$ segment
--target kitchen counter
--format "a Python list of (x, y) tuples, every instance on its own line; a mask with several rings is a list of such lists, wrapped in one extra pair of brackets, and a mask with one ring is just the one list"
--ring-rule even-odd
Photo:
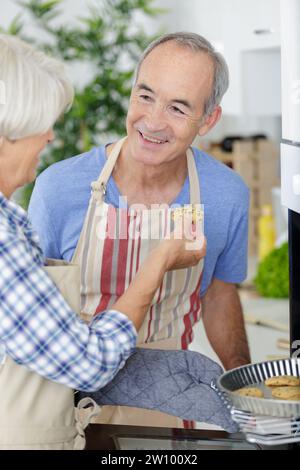
[(261, 447), (247, 443), (241, 433), (233, 434), (229, 434), (223, 431), (213, 431), (191, 430), (172, 428), (164, 428), (152, 427), (94, 424), (90, 424), (86, 430), (86, 450), (188, 450), (199, 450), (208, 448), (213, 449), (244, 449), (255, 450)]
[(255, 444), (251, 444), (246, 441), (242, 433), (230, 434), (223, 431), (193, 430), (170, 428), (124, 426), (116, 425), (90, 424), (86, 430), (86, 450), (119, 450), (123, 451), (134, 450), (183, 450), (187, 451), (204, 450), (260, 450), (291, 449), (293, 445), (277, 446), (259, 446)]

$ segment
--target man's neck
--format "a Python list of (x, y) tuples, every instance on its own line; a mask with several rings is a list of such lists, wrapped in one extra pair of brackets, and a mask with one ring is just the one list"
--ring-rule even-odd
[[(150, 165), (137, 161), (132, 158), (128, 149), (124, 146), (118, 159), (113, 172), (113, 175), (116, 181), (130, 182), (130, 185), (134, 185), (135, 189), (144, 192), (160, 192), (164, 193), (168, 187), (181, 187), (186, 179), (187, 171), (187, 164), (185, 155), (169, 162), (158, 165)], [(108, 154), (110, 154), (111, 148), (108, 148)]]

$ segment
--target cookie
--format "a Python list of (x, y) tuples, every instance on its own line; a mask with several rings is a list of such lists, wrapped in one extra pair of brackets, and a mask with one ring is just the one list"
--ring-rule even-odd
[(184, 217), (186, 215), (190, 215), (193, 223), (203, 220), (203, 211), (200, 207), (196, 207), (196, 205), (195, 205), (190, 204), (183, 207), (178, 207), (172, 210), (172, 218), (174, 221)]
[(286, 386), (300, 386), (300, 378), (295, 376), (283, 375), (284, 376), (280, 376), (272, 377), (270, 378), (265, 381), (265, 385), (269, 387)]
[(245, 387), (240, 389), (239, 389), (235, 392), (237, 395), (249, 397), (264, 398), (263, 391), (258, 388), (252, 387)]
[(300, 400), (300, 386), (287, 386), (283, 387), (275, 387), (272, 391), (272, 397), (287, 400)]

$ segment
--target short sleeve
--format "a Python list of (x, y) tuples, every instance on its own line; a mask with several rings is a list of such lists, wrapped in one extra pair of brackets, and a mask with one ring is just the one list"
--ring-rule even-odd
[(227, 243), (217, 260), (215, 271), (213, 276), (222, 281), (232, 283), (238, 283), (244, 281), (247, 275), (248, 240), (248, 221), (249, 199), (249, 191), (247, 190), (242, 206), (236, 207), (233, 208), (228, 232)]
[(43, 191), (43, 187), (39, 178), (37, 178), (28, 209), (28, 216), (34, 229), (37, 233), (39, 237), (39, 241), (45, 257), (60, 259), (61, 255), (58, 248), (57, 237), (55, 231), (54, 224), (45, 202)]

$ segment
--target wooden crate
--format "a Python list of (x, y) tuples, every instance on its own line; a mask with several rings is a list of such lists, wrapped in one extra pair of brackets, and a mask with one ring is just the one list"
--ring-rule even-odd
[(234, 152), (230, 153), (223, 151), (218, 148), (214, 148), (208, 152), (217, 159), (239, 173), (248, 186), (252, 185), (254, 180), (253, 157), (250, 156), (253, 150), (253, 148), (250, 143), (246, 142), (242, 145), (239, 145), (242, 143), (237, 142), (234, 147)]
[(249, 225), (249, 255), (258, 255), (258, 232), (257, 228), (262, 206), (264, 204), (272, 204), (271, 193), (272, 187), (279, 185), (279, 152), (273, 142), (267, 139), (260, 139), (256, 141), (236, 141), (233, 146), (233, 150), (231, 153), (222, 151), (219, 147), (213, 146), (208, 152), (217, 159), (239, 173), (249, 188), (250, 192)]

